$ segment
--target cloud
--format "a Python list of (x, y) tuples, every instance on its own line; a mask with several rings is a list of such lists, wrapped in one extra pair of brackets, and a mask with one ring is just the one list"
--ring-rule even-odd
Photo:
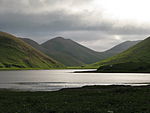
[(93, 7), (90, 6), (94, 0), (18, 0), (0, 0), (0, 30), (9, 32), (21, 37), (28, 37), (38, 41), (40, 43), (47, 40), (57, 36), (61, 36), (72, 39), (93, 49), (100, 51), (107, 49), (123, 41), (127, 40), (131, 40), (142, 39), (149, 35), (149, 31), (150, 27), (149, 25), (144, 23), (140, 24), (136, 22), (121, 20), (110, 18), (105, 18), (105, 10), (97, 10)]

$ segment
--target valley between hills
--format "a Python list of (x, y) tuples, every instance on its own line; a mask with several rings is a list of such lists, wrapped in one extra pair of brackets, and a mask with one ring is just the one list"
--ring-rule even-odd
[(141, 40), (135, 41), (127, 41), (115, 46), (110, 49), (103, 52), (99, 52), (95, 51), (76, 42), (70, 39), (66, 39), (62, 37), (57, 37), (49, 40), (41, 44), (40, 44), (35, 41), (28, 38), (20, 38), (5, 32), (0, 32), (0, 68), (1, 70), (8, 69), (49, 69), (76, 68), (97, 68), (98, 73), (99, 72), (149, 72), (150, 70), (149, 68), (150, 64), (150, 52), (149, 54), (150, 46), (150, 39), (149, 37), (142, 41)]

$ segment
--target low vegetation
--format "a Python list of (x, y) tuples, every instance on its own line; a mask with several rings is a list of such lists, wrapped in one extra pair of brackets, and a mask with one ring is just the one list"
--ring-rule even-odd
[(148, 38), (143, 41), (142, 41), (136, 45), (121, 53), (115, 56), (102, 61), (97, 63), (93, 64), (94, 67), (99, 66), (99, 67), (98, 71), (101, 72), (150, 72), (150, 51), (149, 53), (150, 49), (150, 37), (148, 37)]
[(35, 49), (23, 41), (16, 37), (7, 33), (1, 32), (0, 33), (0, 68), (39, 68), (44, 69), (58, 67), (63, 67), (63, 65), (52, 59), (46, 55)]
[(0, 90), (0, 113), (150, 113), (150, 96), (149, 98), (150, 90), (150, 86), (130, 87), (132, 86), (88, 86), (81, 88), (67, 89), (63, 89), (59, 91), (49, 92), (29, 92), (5, 90)]

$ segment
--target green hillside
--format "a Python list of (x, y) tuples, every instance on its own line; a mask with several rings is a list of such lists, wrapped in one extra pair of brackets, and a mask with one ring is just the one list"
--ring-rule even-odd
[[(113, 56), (124, 51), (133, 46), (139, 42), (141, 41), (127, 41), (115, 46), (108, 50), (103, 52), (97, 52), (90, 49), (81, 45), (76, 42), (69, 39), (65, 39), (61, 37), (57, 37), (55, 38), (50, 40), (45, 42), (46, 43), (41, 44), (41, 45), (36, 42), (33, 40), (26, 38), (19, 38), (21, 39), (27, 43), (34, 48), (46, 54), (51, 57), (57, 61), (58, 61), (67, 66), (81, 66), (93, 63)], [(93, 69), (93, 66), (89, 65), (87, 66), (92, 67)], [(85, 69), (85, 66), (84, 67)]]
[(148, 38), (143, 41), (142, 41), (136, 45), (121, 53), (115, 56), (102, 61), (94, 64), (96, 66), (101, 66), (98, 69), (98, 71), (103, 72), (150, 72), (150, 37), (148, 37)]
[(33, 40), (26, 38), (19, 38), (21, 39), (30, 45), (34, 48), (42, 52), (43, 53), (47, 54), (48, 56), (52, 57), (52, 58), (57, 60), (63, 64), (67, 65), (68, 66), (85, 65), (84, 64), (84, 63), (74, 58), (69, 55), (62, 53), (59, 52), (59, 48), (58, 51), (48, 51), (50, 50), (43, 47), (41, 47), (43, 46), (39, 44)]
[(42, 46), (35, 41), (31, 39), (27, 38), (19, 38), (34, 48), (42, 52), (42, 53), (46, 53), (47, 49), (42, 47)]
[(123, 52), (133, 46), (140, 42), (142, 40), (137, 40), (139, 41), (126, 41), (119, 44), (113, 47), (108, 50), (105, 51), (101, 53), (105, 59), (113, 56)]
[(47, 55), (48, 55), (58, 61), (66, 65), (67, 66), (81, 66), (81, 65), (93, 63), (103, 59), (102, 55), (98, 52), (92, 50), (77, 43), (76, 42), (69, 39), (65, 39), (61, 37), (57, 37), (55, 38), (50, 40), (42, 44), (41, 46), (47, 49), (48, 50)]
[(61, 67), (62, 65), (57, 62), (44, 54), (37, 50), (33, 48), (29, 45), (23, 41), (16, 37), (10, 34), (4, 32), (0, 32), (0, 68), (44, 68), (42, 69), (48, 68)]

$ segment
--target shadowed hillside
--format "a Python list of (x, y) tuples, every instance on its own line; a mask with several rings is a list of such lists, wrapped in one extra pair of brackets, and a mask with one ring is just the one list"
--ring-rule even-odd
[(42, 44), (42, 47), (46, 48), (48, 51), (48, 53), (47, 54), (53, 58), (54, 58), (64, 64), (68, 66), (77, 66), (87, 64), (93, 63), (98, 61), (99, 60), (103, 59), (101, 54), (88, 48), (81, 45), (69, 39), (65, 39), (61, 37), (57, 37), (57, 38), (52, 39)]

